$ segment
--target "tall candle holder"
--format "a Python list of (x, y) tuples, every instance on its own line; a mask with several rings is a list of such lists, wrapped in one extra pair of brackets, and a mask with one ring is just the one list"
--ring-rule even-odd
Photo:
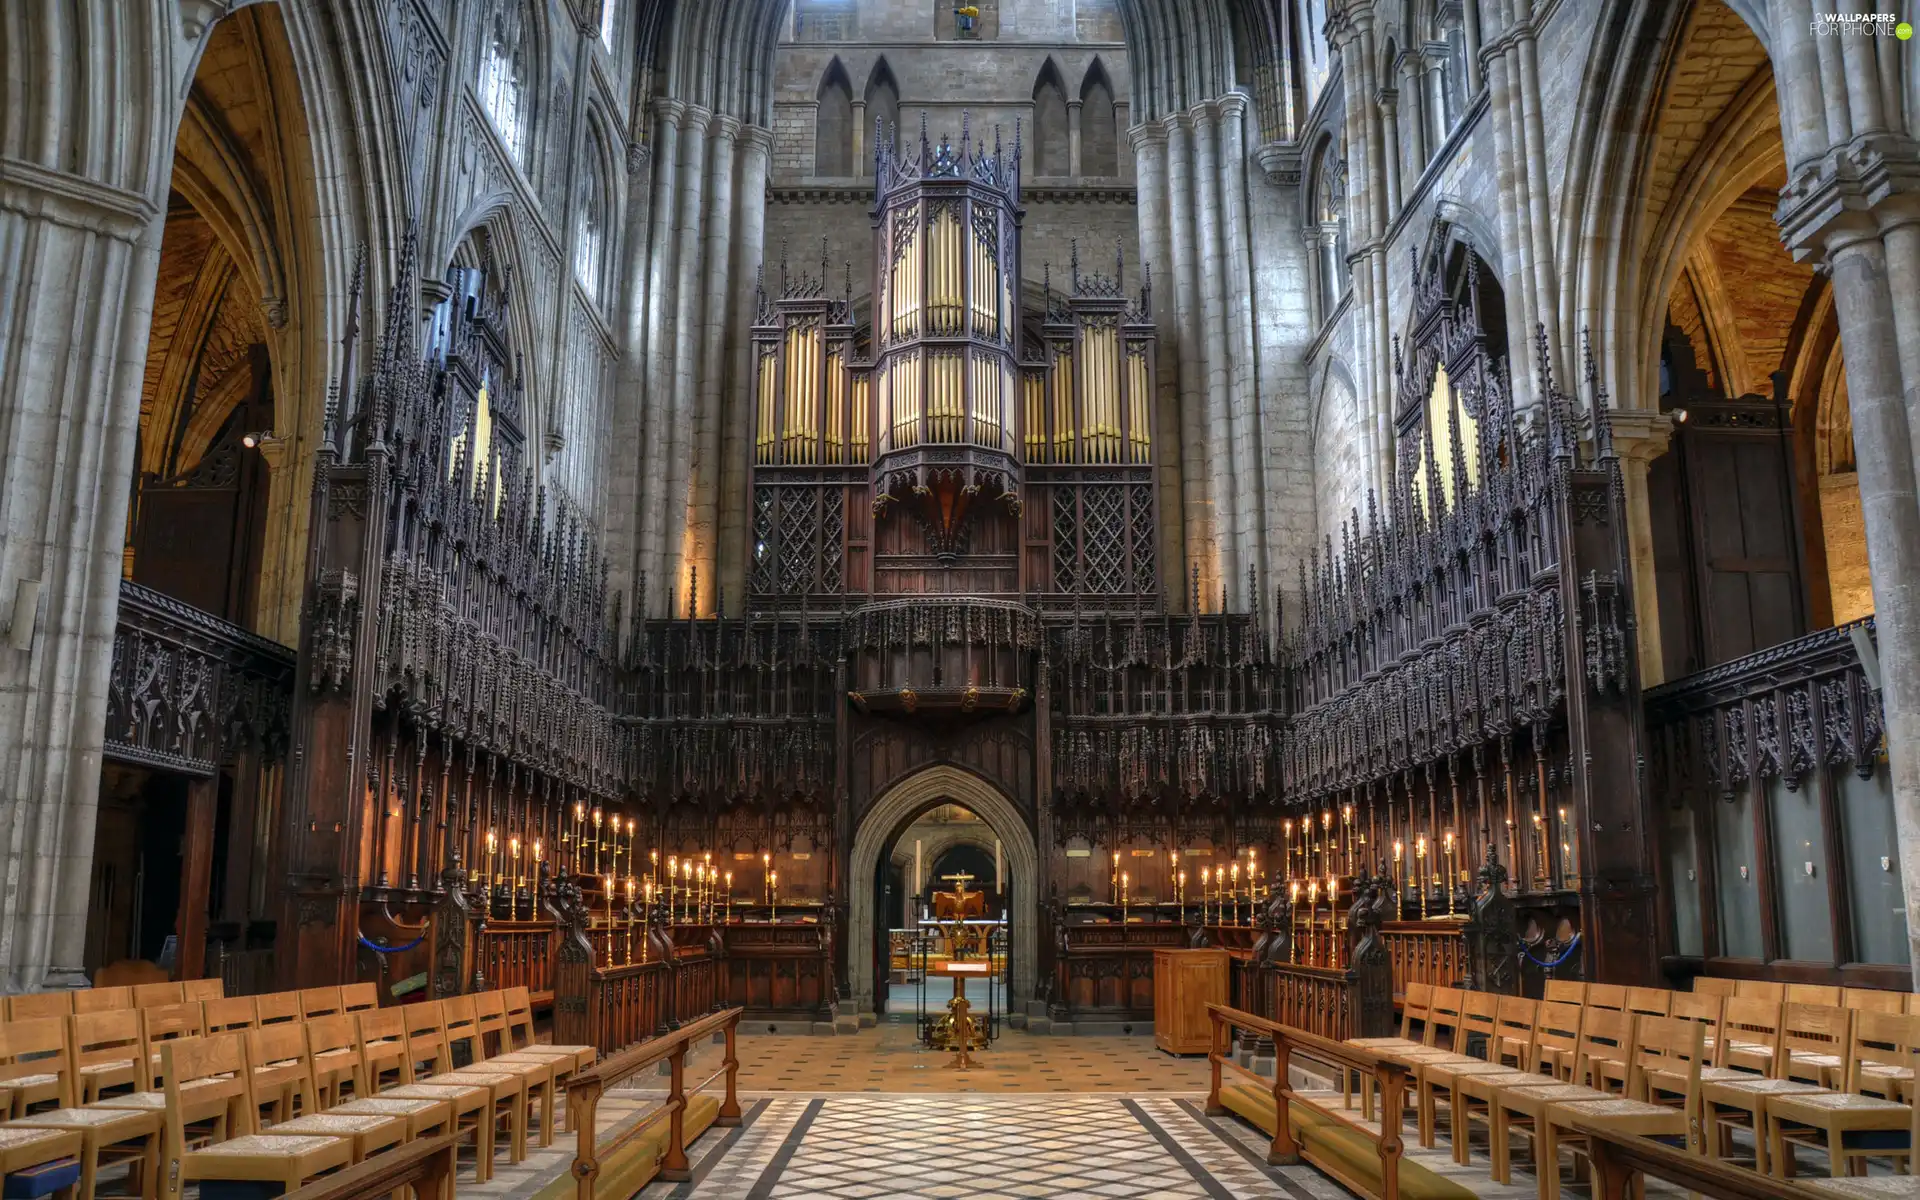
[(1420, 919), (1425, 920), (1428, 915), (1429, 899), (1425, 875), (1427, 854), (1426, 834), (1419, 834), (1416, 839), (1414, 875), (1419, 896), (1419, 905)]
[(1299, 954), (1299, 930), (1298, 911), (1299, 885), (1298, 881), (1288, 880), (1289, 906), (1288, 910), (1289, 930), (1289, 963), (1297, 963)]
[(1230, 872), (1231, 883), (1229, 890), (1230, 917), (1227, 923), (1236, 926), (1239, 922), (1239, 888), (1240, 866), (1237, 861), (1231, 865)]
[(778, 872), (770, 872), (768, 877), (769, 881), (770, 913), (770, 922), (777, 923), (777, 907), (779, 894), (778, 885)]
[(1446, 862), (1447, 880), (1446, 886), (1447, 906), (1447, 914), (1451, 919), (1456, 913), (1456, 848), (1453, 834), (1451, 830), (1443, 832), (1443, 856)]
[(1120, 877), (1120, 903), (1123, 927), (1127, 922), (1127, 911), (1129, 900), (1129, 876), (1128, 872), (1121, 872)]
[(732, 871), (728, 869), (725, 873), (725, 883), (726, 889), (724, 914), (726, 923), (731, 925), (731, 908), (733, 901), (733, 887), (734, 875)]
[(1293, 821), (1289, 818), (1283, 821), (1283, 868), (1285, 880), (1291, 882), (1293, 869)]
[(630, 874), (626, 881), (626, 898), (624, 939), (625, 947), (624, 961), (630, 965), (632, 961), (632, 937), (634, 920), (633, 911), (636, 892), (636, 880)]
[(601, 850), (603, 842), (602, 833), (604, 814), (602, 808), (596, 807), (591, 811), (591, 819), (594, 831), (592, 843), (593, 847), (591, 862), (593, 874), (601, 874)]
[(1211, 868), (1203, 866), (1200, 872), (1200, 880), (1202, 887), (1202, 906), (1201, 923), (1204, 925), (1208, 923), (1209, 901), (1209, 891), (1211, 875)]

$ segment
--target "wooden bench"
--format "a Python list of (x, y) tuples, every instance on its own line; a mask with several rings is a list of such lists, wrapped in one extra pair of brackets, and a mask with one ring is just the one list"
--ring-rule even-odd
[[(1215, 1003), (1207, 1006), (1212, 1023), (1211, 1086), (1206, 1109), (1211, 1116), (1234, 1112), (1270, 1135), (1269, 1164), (1310, 1163), (1352, 1191), (1375, 1200), (1471, 1200), (1474, 1193), (1420, 1165), (1403, 1160), (1402, 1128), (1413, 1065), (1403, 1057), (1332, 1040)], [(1358, 1072), (1366, 1085), (1378, 1089), (1380, 1126), (1378, 1133), (1349, 1118), (1350, 1101), (1335, 1107), (1298, 1094), (1292, 1086), (1289, 1069), (1296, 1057), (1322, 1064), (1335, 1078)], [(1228, 1054), (1235, 1028), (1271, 1038), (1276, 1049), (1272, 1079), (1256, 1075), (1235, 1063)], [(1230, 1084), (1225, 1077), (1229, 1070), (1237, 1077)]]
[[(737, 1096), (737, 1025), (743, 1009), (735, 1007), (709, 1015), (667, 1035), (649, 1040), (610, 1056), (570, 1079), (567, 1089), (569, 1125), (576, 1133), (578, 1147), (573, 1166), (577, 1200), (594, 1200), (600, 1196), (622, 1199), (634, 1195), (652, 1179), (685, 1180), (692, 1176), (684, 1148), (711, 1126), (737, 1126), (742, 1118)], [(602, 1143), (597, 1126), (597, 1106), (607, 1090), (664, 1061), (669, 1064), (669, 1090), (665, 1103)], [(686, 1083), (685, 1064), (688, 1051), (717, 1033), (724, 1033), (725, 1054), (719, 1068), (697, 1084)], [(709, 1085), (724, 1077), (724, 1097), (718, 1099), (704, 1092)]]

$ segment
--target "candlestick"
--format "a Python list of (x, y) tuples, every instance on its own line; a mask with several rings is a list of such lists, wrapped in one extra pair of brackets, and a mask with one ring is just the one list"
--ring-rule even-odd
[(770, 921), (777, 921), (778, 883), (778, 873), (773, 871), (769, 874), (770, 902)]
[(731, 924), (731, 907), (733, 896), (733, 872), (729, 869), (725, 874), (726, 893), (725, 904), (725, 922)]
[(1207, 923), (1209, 892), (1209, 886), (1211, 875), (1211, 869), (1203, 866), (1200, 872), (1200, 880), (1202, 884), (1202, 925)]
[(1230, 909), (1230, 917), (1227, 924), (1237, 924), (1239, 917), (1239, 883), (1240, 865), (1236, 860), (1230, 868), (1231, 884), (1228, 892)]

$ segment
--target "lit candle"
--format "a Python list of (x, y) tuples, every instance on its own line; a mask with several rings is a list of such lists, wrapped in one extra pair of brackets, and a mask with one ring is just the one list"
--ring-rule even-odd
[(996, 894), (1003, 892), (1004, 888), (1003, 879), (1003, 853), (1001, 840), (996, 838), (994, 844), (994, 873)]

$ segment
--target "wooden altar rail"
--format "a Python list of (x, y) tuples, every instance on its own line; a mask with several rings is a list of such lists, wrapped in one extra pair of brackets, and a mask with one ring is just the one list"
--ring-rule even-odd
[[(705, 1017), (677, 1031), (602, 1059), (596, 1066), (574, 1077), (567, 1088), (569, 1126), (577, 1131), (577, 1151), (573, 1166), (577, 1200), (596, 1200), (602, 1168), (615, 1163), (624, 1148), (634, 1147), (629, 1153), (650, 1153), (648, 1145), (632, 1145), (662, 1120), (669, 1124), (660, 1162), (659, 1178), (682, 1181), (692, 1177), (685, 1151), (685, 1117), (690, 1097), (724, 1076), (725, 1092), (713, 1124), (736, 1127), (742, 1118), (737, 1096), (737, 1028), (742, 1009), (732, 1008)], [(597, 1106), (606, 1091), (663, 1061), (670, 1063), (669, 1093), (662, 1106), (603, 1142), (597, 1126)], [(699, 1083), (687, 1086), (685, 1068), (688, 1050), (718, 1032), (724, 1032), (725, 1055), (721, 1067)], [(628, 1180), (634, 1177), (622, 1163), (612, 1173)], [(638, 1191), (638, 1186), (616, 1189), (623, 1197)]]
[(1345, 969), (1288, 963), (1267, 968), (1267, 1015), (1264, 1019), (1321, 1037), (1337, 1040), (1361, 1036), (1384, 1036), (1392, 1031), (1362, 1032), (1362, 999), (1355, 974)]
[(1461, 922), (1417, 921), (1395, 921), (1382, 924), (1381, 939), (1387, 950), (1392, 966), (1393, 989), (1396, 997), (1404, 995), (1408, 983), (1424, 983), (1434, 986), (1458, 986), (1468, 973), (1467, 950)]
[(1845, 1193), (1814, 1188), (1788, 1178), (1762, 1174), (1703, 1155), (1681, 1151), (1649, 1138), (1624, 1134), (1600, 1124), (1575, 1120), (1572, 1127), (1587, 1139), (1594, 1180), (1592, 1190), (1593, 1200), (1633, 1200), (1644, 1193), (1644, 1178), (1655, 1178), (1711, 1200), (1830, 1200)]
[[(1280, 1021), (1267, 1020), (1226, 1006), (1208, 1004), (1213, 1031), (1213, 1048), (1209, 1055), (1211, 1082), (1207, 1105), (1209, 1116), (1229, 1113), (1222, 1094), (1223, 1074), (1229, 1070), (1270, 1092), (1276, 1114), (1267, 1161), (1274, 1165), (1296, 1165), (1304, 1159), (1354, 1192), (1380, 1200), (1398, 1200), (1403, 1118), (1411, 1066), (1390, 1056), (1322, 1037)], [(1356, 1071), (1378, 1089), (1380, 1126), (1377, 1133), (1297, 1094), (1291, 1085), (1289, 1068), (1295, 1056), (1325, 1065), (1334, 1076)], [(1298, 1103), (1321, 1113), (1375, 1146), (1379, 1178), (1369, 1180), (1341, 1156), (1320, 1152), (1320, 1144), (1312, 1135), (1296, 1140), (1290, 1124), (1290, 1106)], [(1272, 1041), (1276, 1050), (1273, 1076), (1257, 1075), (1239, 1066), (1228, 1054), (1235, 1028)]]
[(455, 1171), (458, 1137), (451, 1134), (418, 1139), (378, 1153), (360, 1162), (284, 1194), (284, 1200), (385, 1200), (411, 1189), (417, 1200), (453, 1200), (455, 1193)]
[[(668, 963), (657, 961), (563, 973), (564, 979), (582, 978), (583, 993), (558, 995), (554, 1007), (554, 1036), (558, 1043), (592, 1045), (602, 1054), (610, 1054), (643, 1041), (667, 1028), (666, 1004), (673, 986), (673, 972)], [(571, 993), (573, 989), (563, 984), (562, 992)]]

